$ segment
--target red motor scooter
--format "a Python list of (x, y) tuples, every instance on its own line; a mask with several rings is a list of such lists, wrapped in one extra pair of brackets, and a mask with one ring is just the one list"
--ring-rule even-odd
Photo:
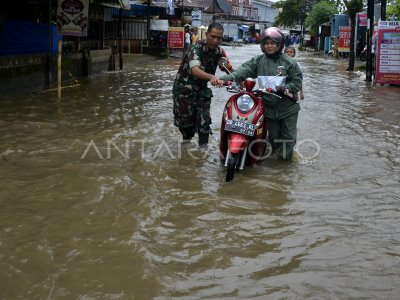
[[(221, 123), (220, 150), (220, 155), (221, 161), (227, 168), (226, 177), (226, 181), (231, 181), (234, 177), (236, 169), (242, 170), (245, 165), (252, 166), (258, 161), (267, 157), (272, 150), (267, 140), (267, 126), (264, 116), (264, 106), (262, 100), (262, 96), (264, 93), (273, 95), (279, 98), (283, 98), (270, 88), (259, 89), (253, 91), (256, 84), (255, 79), (249, 78), (244, 81), (244, 90), (240, 85), (235, 82), (228, 84), (227, 90), (236, 94), (231, 96), (226, 103)], [(269, 76), (268, 82), (277, 80), (284, 84), (284, 80), (277, 78), (282, 77), (281, 72), (274, 76)], [(219, 65), (225, 66), (223, 58)], [(267, 86), (264, 81), (261, 86)]]

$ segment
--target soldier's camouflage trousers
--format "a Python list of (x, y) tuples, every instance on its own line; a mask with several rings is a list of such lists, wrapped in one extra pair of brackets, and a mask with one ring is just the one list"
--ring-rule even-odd
[[(210, 126), (211, 122), (210, 108), (212, 92), (210, 97), (205, 97), (205, 95), (209, 96), (209, 92), (204, 90), (200, 92), (191, 91), (190, 94), (178, 94), (174, 92), (173, 99), (174, 103), (173, 105), (174, 121), (174, 125), (181, 129), (185, 129), (186, 131), (191, 128), (193, 135), (197, 132), (205, 134), (210, 134), (211, 130)], [(210, 93), (210, 89), (206, 88)]]

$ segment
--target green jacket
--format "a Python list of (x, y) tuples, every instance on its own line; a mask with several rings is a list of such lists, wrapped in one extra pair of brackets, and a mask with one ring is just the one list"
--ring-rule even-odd
[[(246, 62), (235, 71), (233, 73), (237, 82), (243, 81), (247, 78), (256, 78), (259, 76), (275, 76), (278, 66), (285, 66), (287, 76), (285, 86), (292, 94), (296, 93), (300, 90), (302, 82), (302, 73), (296, 61), (287, 55), (283, 53), (275, 58), (271, 58), (264, 54), (254, 57)], [(280, 99), (270, 95), (263, 95), (263, 101), (265, 108), (265, 117), (272, 119), (283, 119), (299, 111), (301, 106), (297, 103), (295, 104), (289, 100), (284, 98)], [(225, 81), (231, 81), (235, 79), (230, 74), (219, 78)]]

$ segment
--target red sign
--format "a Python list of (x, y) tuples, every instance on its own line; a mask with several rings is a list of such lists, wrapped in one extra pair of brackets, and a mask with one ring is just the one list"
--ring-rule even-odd
[(377, 46), (376, 59), (376, 82), (384, 84), (391, 84), (400, 85), (400, 21), (379, 21), (378, 32)]
[(340, 26), (339, 29), (339, 34), (338, 51), (341, 52), (350, 52), (350, 45), (351, 27), (349, 26)]
[(184, 28), (182, 27), (169, 27), (168, 32), (168, 48), (184, 48)]
[(366, 13), (359, 13), (357, 14), (358, 22), (358, 26), (362, 27), (366, 27), (368, 24), (368, 18)]

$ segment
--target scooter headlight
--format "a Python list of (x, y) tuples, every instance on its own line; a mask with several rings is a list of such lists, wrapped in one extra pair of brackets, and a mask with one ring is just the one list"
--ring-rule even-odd
[(250, 111), (254, 106), (254, 101), (250, 96), (245, 94), (241, 96), (236, 100), (237, 106), (242, 113), (246, 113)]

